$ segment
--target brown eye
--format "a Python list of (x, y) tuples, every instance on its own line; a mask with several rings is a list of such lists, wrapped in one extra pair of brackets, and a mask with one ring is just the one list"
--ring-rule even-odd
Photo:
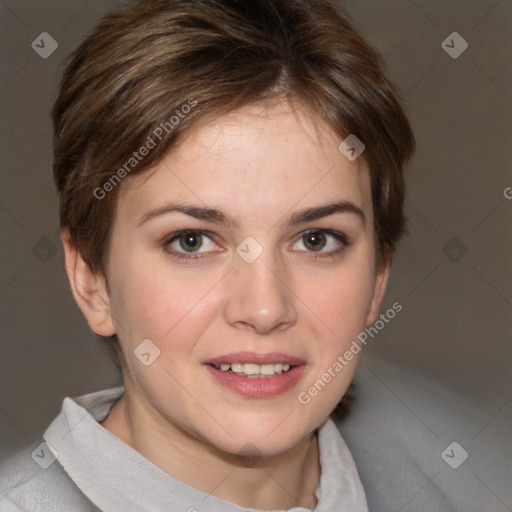
[(320, 251), (325, 247), (326, 243), (326, 237), (325, 233), (319, 232), (310, 232), (305, 234), (302, 239), (305, 247), (311, 251)]
[(292, 249), (294, 251), (299, 251), (310, 255), (310, 257), (317, 259), (321, 257), (332, 258), (342, 253), (350, 244), (347, 238), (343, 233), (331, 230), (321, 229), (313, 229), (303, 233), (295, 243)]
[(203, 258), (215, 252), (219, 252), (219, 248), (212, 238), (212, 235), (207, 232), (196, 230), (184, 230), (170, 235), (164, 242), (164, 249), (166, 253), (178, 258), (191, 259), (196, 259)]
[(179, 237), (179, 244), (182, 249), (187, 252), (194, 252), (201, 248), (203, 243), (203, 239), (202, 234), (198, 233), (191, 232), (183, 234)]

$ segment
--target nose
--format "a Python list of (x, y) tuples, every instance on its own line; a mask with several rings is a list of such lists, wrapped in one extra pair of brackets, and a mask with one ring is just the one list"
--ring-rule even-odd
[(265, 251), (254, 263), (248, 263), (237, 257), (234, 270), (230, 275), (228, 298), (225, 308), (226, 321), (232, 326), (241, 329), (249, 330), (259, 334), (267, 334), (284, 330), (295, 324), (297, 320), (296, 299), (290, 285), (290, 279), (284, 265), (277, 262), (272, 258), (265, 257)]

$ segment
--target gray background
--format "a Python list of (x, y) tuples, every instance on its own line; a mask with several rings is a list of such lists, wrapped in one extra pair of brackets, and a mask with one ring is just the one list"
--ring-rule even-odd
[[(512, 135), (512, 0), (414, 0), (348, 0), (344, 4), (368, 39), (384, 54), (391, 75), (403, 92), (418, 144), (417, 154), (408, 172), (408, 213), (411, 234), (405, 239), (395, 260), (384, 310), (397, 300), (405, 307), (365, 348), (364, 372), (370, 371), (379, 383), (445, 444), (456, 439), (468, 450), (501, 452), (503, 467), (510, 467), (511, 365), (511, 307), (512, 303), (511, 232), (512, 192), (511, 159)], [(117, 4), (111, 1), (87, 0), (46, 1), (0, 0), (1, 55), (0, 96), (1, 139), (0, 208), (0, 383), (0, 457), (34, 441), (58, 413), (64, 396), (81, 394), (120, 384), (120, 377), (107, 352), (92, 335), (72, 299), (63, 268), (63, 254), (59, 243), (55, 193), (51, 180), (51, 130), (49, 111), (56, 95), (56, 83), (69, 54), (105, 11)], [(493, 510), (512, 510), (509, 474), (478, 473), (475, 462), (472, 472), (495, 503)], [(60, 46), (47, 60), (40, 57), (30, 45), (42, 31), (50, 33)], [(467, 50), (455, 60), (444, 51), (441, 44), (455, 30), (470, 44)], [(420, 397), (425, 389), (444, 406), (436, 410)]]

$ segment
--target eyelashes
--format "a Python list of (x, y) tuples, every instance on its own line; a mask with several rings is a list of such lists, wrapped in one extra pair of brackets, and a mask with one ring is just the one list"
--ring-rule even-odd
[[(301, 234), (301, 235), (295, 244), (299, 243), (303, 246), (306, 251), (317, 255), (320, 254), (337, 254), (340, 250), (344, 250), (348, 246), (348, 242), (344, 234), (330, 230), (311, 229)], [(330, 250), (322, 251), (325, 247), (330, 248)]]
[[(208, 231), (195, 229), (177, 231), (165, 238), (163, 246), (166, 253), (175, 258), (192, 261), (211, 257), (215, 252), (225, 252), (215, 241), (215, 235)], [(305, 257), (315, 260), (322, 259), (332, 259), (344, 252), (350, 243), (345, 234), (329, 229), (310, 229), (301, 233), (292, 246), (301, 245), (300, 249), (294, 248), (290, 250), (295, 253), (304, 253)]]
[[(216, 246), (211, 233), (201, 230), (186, 230), (175, 233), (166, 240), (165, 246), (167, 251), (174, 256), (187, 259), (197, 259), (203, 257), (201, 254), (214, 251), (211, 246)], [(204, 244), (205, 239), (209, 242), (210, 250), (199, 252), (198, 249), (201, 249)]]

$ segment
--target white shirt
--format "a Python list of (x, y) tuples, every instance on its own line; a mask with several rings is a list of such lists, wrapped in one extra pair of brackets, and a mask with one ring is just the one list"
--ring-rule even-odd
[[(385, 360), (368, 358), (369, 353), (361, 362), (356, 379), (355, 399), (348, 417), (338, 424), (328, 421), (318, 430), (322, 477), (316, 494), (319, 502), (315, 511), (350, 512), (366, 510), (365, 496), (370, 512), (504, 512), (512, 510), (510, 439), (510, 406), (498, 414), (475, 410), (473, 404), (438, 383)], [(115, 389), (64, 401), (63, 411), (46, 432), (45, 438), (60, 450), (58, 459), (44, 471), (31, 458), (42, 439), (0, 466), (0, 512), (90, 512), (119, 510), (116, 499), (129, 500), (122, 512), (160, 511), (185, 512), (220, 510), (227, 512), (250, 511), (196, 490), (162, 472), (139, 454), (106, 431), (98, 422), (104, 420), (120, 391)], [(468, 454), (468, 458), (455, 469), (447, 463), (455, 461), (442, 456), (455, 440)], [(81, 479), (79, 485), (88, 487), (81, 490), (66, 473), (72, 466)], [(95, 493), (99, 493), (107, 506), (94, 506)], [(172, 489), (171, 503), (161, 503), (168, 497), (165, 488)], [(364, 496), (360, 487), (359, 475), (364, 488)], [(291, 510), (295, 512), (306, 510), (300, 507)], [(197, 500), (189, 505), (189, 497)]]
[[(131, 447), (113, 435), (99, 424), (107, 415), (114, 403), (122, 396), (123, 388), (119, 387), (86, 395), (76, 399), (65, 398), (61, 412), (50, 425), (44, 435), (44, 442), (22, 452), (3, 466), (0, 478), (0, 511), (5, 512), (53, 512), (62, 511), (85, 512), (134, 512), (144, 511), (157, 512), (257, 512), (198, 490), (169, 475)], [(333, 421), (329, 419), (318, 430), (318, 437), (321, 474), (320, 484), (316, 492), (317, 502), (314, 512), (368, 512), (365, 494), (351, 454)], [(294, 512), (311, 512), (304, 507), (298, 506), (288, 510)]]

